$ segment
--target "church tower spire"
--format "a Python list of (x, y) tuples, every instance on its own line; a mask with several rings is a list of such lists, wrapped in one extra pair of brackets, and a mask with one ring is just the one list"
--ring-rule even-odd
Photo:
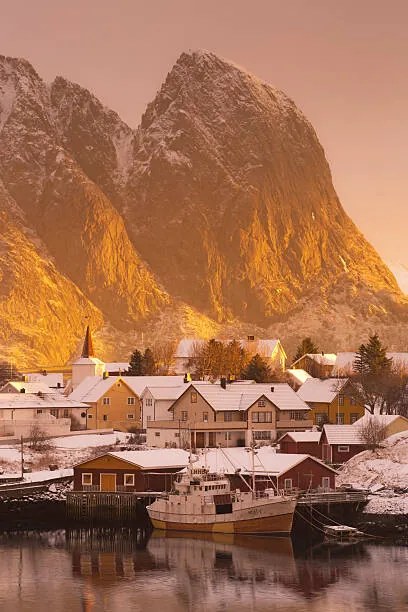
[(88, 324), (86, 331), (81, 357), (87, 358), (94, 357), (94, 353), (93, 342), (91, 333), (89, 325)]

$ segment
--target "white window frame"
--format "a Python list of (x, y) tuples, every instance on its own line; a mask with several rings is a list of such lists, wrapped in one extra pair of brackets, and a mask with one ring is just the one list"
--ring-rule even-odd
[(110, 397), (103, 397), (103, 405), (110, 405)]
[[(91, 473), (82, 473), (81, 478), (82, 487), (83, 486), (91, 486), (93, 483), (93, 474)], [(90, 477), (90, 482), (85, 482), (86, 478), (86, 477)]]
[[(124, 474), (124, 486), (135, 486), (135, 474)], [(131, 478), (131, 482), (126, 482), (127, 478)]]
[(130, 405), (135, 405), (135, 397), (128, 397), (127, 400), (127, 404)]
[(127, 415), (127, 419), (130, 420), (134, 420), (135, 418), (135, 414), (133, 413), (128, 413)]
[(339, 453), (346, 452), (350, 452), (350, 446), (348, 445), (338, 445), (338, 451)]
[(155, 437), (160, 437), (160, 432), (156, 431), (155, 433)]
[(203, 412), (203, 422), (208, 423), (209, 419), (209, 413), (207, 412)]
[[(287, 490), (292, 489), (293, 487), (293, 480), (289, 478), (290, 479), (286, 479), (285, 477), (284, 482), (284, 489)], [(288, 484), (289, 483), (291, 484)]]

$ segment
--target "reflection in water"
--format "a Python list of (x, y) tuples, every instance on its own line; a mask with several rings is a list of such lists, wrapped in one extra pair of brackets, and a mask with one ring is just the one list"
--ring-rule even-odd
[(150, 535), (140, 530), (123, 530), (96, 529), (50, 532), (34, 532), (0, 535), (0, 612), (42, 611), (48, 608), (53, 611), (109, 612), (152, 609), (166, 612), (205, 610), (272, 610), (305, 612), (327, 610), (336, 612), (344, 609), (375, 612), (386, 611), (399, 612), (408, 608), (408, 587), (406, 579), (408, 548), (368, 544), (349, 546), (316, 546), (300, 555), (294, 555), (291, 539), (221, 535), (176, 534), (166, 535), (158, 531)]

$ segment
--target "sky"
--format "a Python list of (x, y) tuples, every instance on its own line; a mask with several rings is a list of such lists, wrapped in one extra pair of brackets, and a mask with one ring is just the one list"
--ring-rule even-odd
[(180, 54), (187, 49), (207, 49), (240, 65), (288, 94), (306, 115), (315, 128), (332, 170), (335, 187), (346, 210), (387, 262), (408, 264), (408, 242), (406, 238), (408, 171), (408, 123), (406, 119), (408, 104), (408, 0), (68, 0), (6, 0), (0, 0), (0, 54), (27, 58), (46, 81), (61, 75), (86, 87), (132, 126), (136, 127), (147, 104), (153, 97)]

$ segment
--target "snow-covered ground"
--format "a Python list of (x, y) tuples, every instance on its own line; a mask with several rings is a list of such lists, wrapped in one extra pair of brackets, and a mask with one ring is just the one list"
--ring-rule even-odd
[[(46, 479), (59, 476), (59, 472), (89, 458), (110, 450), (116, 450), (119, 445), (127, 442), (129, 434), (118, 432), (107, 434), (86, 434), (55, 438), (50, 440), (50, 448), (42, 451), (34, 451), (24, 444), (24, 459), (25, 465), (30, 467), (34, 471), (26, 476), (25, 480), (29, 481)], [(4, 475), (19, 475), (21, 458), (20, 451), (20, 444), (5, 446), (0, 446), (0, 466), (4, 471)], [(56, 471), (49, 471), (49, 464), (55, 464), (60, 468)], [(45, 478), (35, 477), (34, 474), (42, 473)]]
[(373, 451), (365, 451), (350, 459), (344, 466), (337, 479), (337, 484), (351, 484), (357, 487), (368, 488), (372, 493), (365, 509), (366, 513), (373, 513), (408, 514), (408, 432), (403, 432), (390, 437), (382, 443), (381, 447)]

